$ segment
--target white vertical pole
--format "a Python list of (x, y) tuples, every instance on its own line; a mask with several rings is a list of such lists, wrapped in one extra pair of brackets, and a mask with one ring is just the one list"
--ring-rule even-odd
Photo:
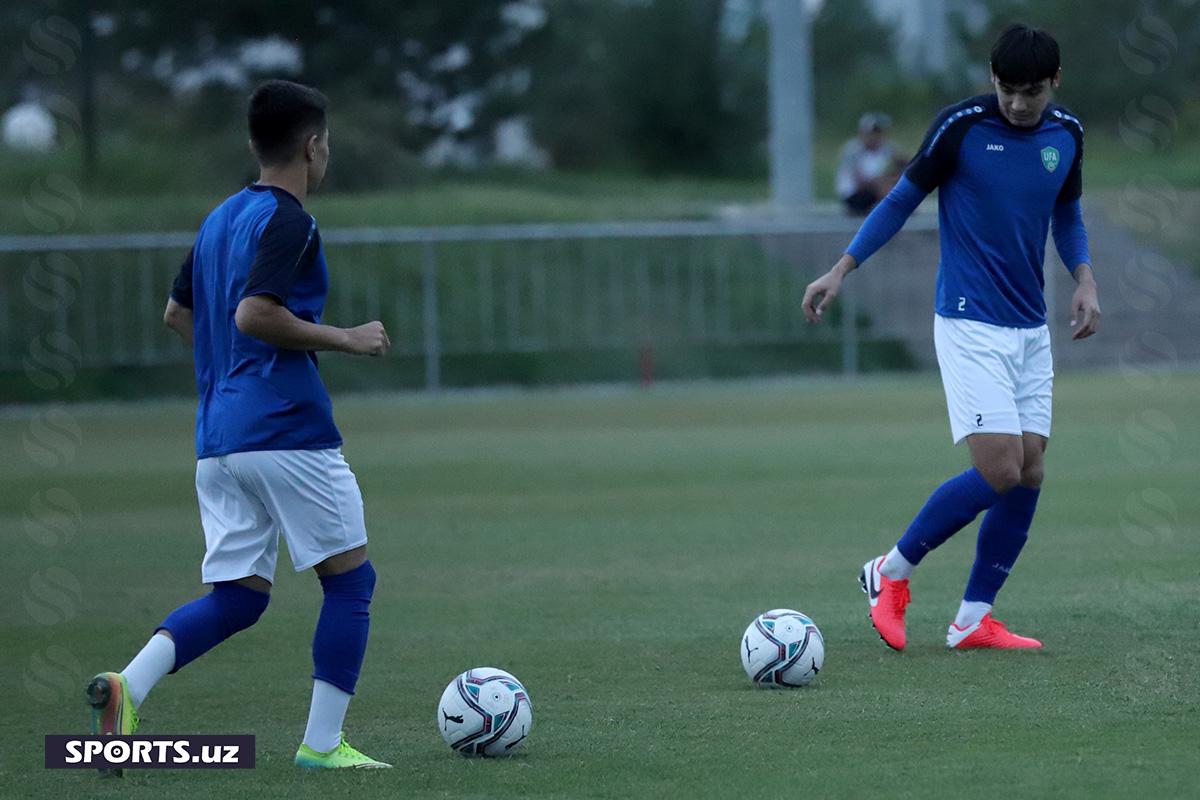
[(769, 81), (770, 119), (770, 174), (773, 204), (777, 213), (789, 212), (810, 205), (813, 197), (812, 157), (813, 145), (813, 100), (810, 14), (803, 0), (768, 0), (770, 36)]
[(949, 65), (948, 42), (948, 35), (945, 0), (923, 0), (923, 62), (922, 67), (927, 74), (940, 77), (946, 74)]

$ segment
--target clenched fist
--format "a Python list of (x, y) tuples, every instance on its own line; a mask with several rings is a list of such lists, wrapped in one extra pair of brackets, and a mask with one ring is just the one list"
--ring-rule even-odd
[(345, 329), (346, 339), (345, 351), (356, 355), (382, 356), (389, 350), (391, 345), (390, 340), (382, 323), (377, 320), (351, 328)]

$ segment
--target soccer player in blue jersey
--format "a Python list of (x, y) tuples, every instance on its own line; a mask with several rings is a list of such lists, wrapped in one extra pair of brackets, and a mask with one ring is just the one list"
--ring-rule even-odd
[(94, 734), (128, 734), (137, 729), (137, 709), (161, 678), (180, 669), (226, 639), (254, 624), (267, 607), (282, 533), (296, 571), (315, 570), (325, 595), (313, 639), (313, 688), (308, 723), (294, 763), (305, 768), (388, 767), (349, 746), (340, 732), (365, 653), (376, 573), (367, 557), (363, 504), (358, 484), (340, 451), (342, 439), (333, 419), (331, 401), (318, 374), (316, 352), (323, 349), (381, 357), (391, 345), (380, 321), (346, 329), (320, 323), (329, 280), (317, 223), (302, 204), (321, 182), (330, 157), (325, 97), (314, 89), (286, 81), (270, 81), (258, 87), (250, 98), (248, 119), (251, 147), (261, 167), (259, 180), (221, 203), (205, 220), (173, 286), (165, 313), (165, 323), (193, 347), (199, 401), (196, 422), (196, 488), (207, 549), (200, 572), (212, 591), (172, 611), (122, 673), (99, 673), (87, 686)]
[(966, 439), (973, 467), (937, 487), (891, 551), (866, 563), (860, 576), (874, 626), (887, 645), (901, 651), (906, 645), (905, 610), (909, 600), (909, 577), (920, 560), (983, 512), (976, 554), (959, 611), (946, 636), (950, 648), (1038, 648), (1039, 640), (1013, 634), (991, 615), (993, 603), (1027, 539), (1043, 480), (1043, 460), (1051, 424), (1052, 360), (1044, 294), (1043, 261), (1048, 231), (1052, 231), (1058, 252), (1078, 285), (1071, 303), (1075, 341), (1095, 334), (1100, 312), (1081, 212), (1083, 129), (1079, 119), (1050, 100), (1061, 79), (1059, 46), (1047, 32), (1016, 24), (1004, 31), (991, 49), (992, 94), (973, 97), (941, 110), (900, 182), (871, 213), (835, 267), (808, 286), (802, 305), (809, 322), (819, 322), (847, 274), (885, 244), (926, 196), (938, 188), (941, 257), (936, 284), (935, 343), (955, 444)]

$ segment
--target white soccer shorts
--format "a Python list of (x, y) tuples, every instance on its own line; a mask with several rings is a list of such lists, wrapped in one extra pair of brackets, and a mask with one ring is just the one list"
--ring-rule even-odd
[(367, 543), (362, 497), (355, 477), (338, 449), (240, 452), (197, 461), (196, 486), (206, 544), (201, 580), (206, 583), (237, 580), (254, 574), (273, 582), (281, 532), (297, 573), (310, 568), (330, 557)]
[(1019, 435), (1028, 432), (1050, 437), (1053, 372), (1050, 334), (1046, 325), (1030, 329), (1003, 327), (976, 321), (935, 315), (934, 334), (936, 351), (946, 397), (954, 444), (973, 433), (998, 433)]

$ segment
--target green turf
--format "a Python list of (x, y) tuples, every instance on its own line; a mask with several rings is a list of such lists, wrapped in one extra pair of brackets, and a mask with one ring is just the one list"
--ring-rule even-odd
[[(308, 642), (320, 598), (316, 580), (281, 565), (274, 599), (261, 623), (161, 684), (144, 707), (144, 733), (256, 733), (259, 765), (254, 772), (146, 771), (104, 784), (93, 773), (44, 771), (41, 735), (79, 731), (86, 720), (80, 691), (89, 672), (122, 666), (165, 612), (196, 595), (201, 539), (193, 494), (189, 403), (70, 410), (71, 421), (0, 416), (0, 524), (7, 547), (0, 598), (0, 665), (8, 679), (0, 785), (2, 797), (287, 797), (877, 797), (1192, 796), (1200, 747), (1200, 662), (1195, 611), (1200, 560), (1200, 430), (1194, 413), (1200, 374), (1062, 376), (1046, 491), (1030, 543), (1001, 600), (1001, 618), (1049, 643), (1045, 653), (947, 653), (942, 642), (971, 558), (974, 534), (966, 531), (924, 563), (915, 581), (908, 653), (889, 653), (869, 629), (855, 575), (863, 561), (886, 548), (935, 484), (964, 465), (965, 451), (951, 448), (937, 377), (667, 386), (656, 390), (343, 399), (337, 406), (348, 458), (362, 481), (378, 579), (370, 651), (348, 723), (352, 743), (398, 766), (388, 773), (305, 776), (289, 767), (304, 724), (309, 686)], [(450, 752), (434, 728), (436, 697), (453, 674), (479, 664), (508, 668), (527, 684), (535, 705), (535, 726), (520, 755), (506, 762), (467, 761)], [(827, 666), (811, 689), (777, 693), (751, 690), (738, 662), (739, 635), (754, 614), (780, 605), (811, 613), (827, 639)], [(67, 490), (81, 505), (80, 523), (25, 529), (31, 498), (51, 486)]]

